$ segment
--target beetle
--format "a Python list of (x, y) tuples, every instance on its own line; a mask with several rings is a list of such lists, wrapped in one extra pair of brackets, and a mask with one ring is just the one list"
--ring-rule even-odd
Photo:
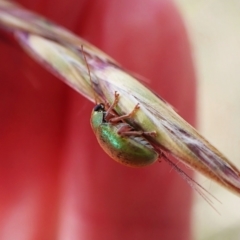
[[(127, 119), (132, 118), (139, 108), (140, 108), (138, 103), (133, 110), (128, 114), (118, 116), (114, 110), (118, 103), (119, 99), (119, 95), (115, 90), (115, 97), (112, 105), (101, 103), (96, 104), (92, 111), (90, 121), (91, 126), (99, 144), (102, 148), (111, 158), (117, 162), (127, 166), (134, 167), (143, 167), (151, 164), (155, 162), (159, 159), (159, 154), (150, 143), (146, 138), (146, 136), (156, 137), (156, 131), (148, 132), (142, 131), (134, 129), (131, 125), (124, 121)], [(81, 49), (86, 65), (90, 81), (92, 83), (91, 75), (88, 63), (82, 45)], [(96, 101), (96, 97), (95, 95), (95, 103)]]
[(117, 116), (113, 109), (117, 104), (119, 100), (119, 94), (115, 91), (115, 98), (113, 103), (107, 108), (106, 104), (100, 103), (95, 106), (92, 111), (90, 123), (98, 141), (98, 142), (103, 149), (111, 158), (117, 162), (127, 166), (134, 167), (143, 167), (151, 164), (155, 162), (159, 157), (158, 153), (145, 137), (146, 136), (151, 136), (153, 137), (157, 134), (154, 132), (146, 132), (134, 129), (131, 125), (125, 122), (125, 119), (134, 117), (133, 116), (139, 108), (138, 103), (133, 110), (128, 114), (120, 116)]

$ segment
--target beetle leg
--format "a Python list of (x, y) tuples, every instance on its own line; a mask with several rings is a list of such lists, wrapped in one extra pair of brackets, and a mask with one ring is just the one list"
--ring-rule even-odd
[(114, 107), (116, 106), (119, 100), (119, 93), (118, 95), (117, 91), (115, 91), (115, 98), (113, 103), (111, 104), (106, 112), (105, 117), (106, 120), (111, 120), (108, 118), (111, 118), (111, 116), (116, 116), (113, 112)]
[(121, 131), (121, 128), (120, 131), (118, 131), (119, 134), (123, 136), (142, 136), (143, 134), (143, 132), (141, 131)]
[(131, 132), (132, 128), (128, 125), (127, 124), (122, 126), (118, 129), (117, 133), (121, 135), (125, 135), (125, 133)]
[(132, 118), (133, 115), (137, 112), (140, 107), (139, 108), (139, 104), (137, 104), (134, 108), (129, 114), (124, 114), (126, 115), (119, 116), (109, 119), (109, 122), (114, 123), (121, 121), (128, 118)]
[(144, 135), (154, 137), (156, 137), (156, 132), (154, 131), (149, 132), (139, 131), (125, 131), (121, 129), (119, 129), (118, 132), (120, 135), (129, 136), (140, 136)]
[(156, 131), (147, 132), (141, 131), (131, 131), (132, 129), (130, 126), (126, 125), (123, 126), (119, 129), (118, 129), (117, 133), (123, 136), (140, 136), (144, 135), (154, 137), (156, 137)]
[(143, 135), (150, 136), (150, 137), (154, 137), (154, 139), (157, 135), (156, 131), (150, 131), (148, 132), (143, 132)]

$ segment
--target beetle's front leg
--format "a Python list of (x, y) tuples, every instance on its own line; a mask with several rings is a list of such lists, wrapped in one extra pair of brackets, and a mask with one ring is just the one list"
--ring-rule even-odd
[(106, 112), (105, 117), (106, 120), (109, 121), (113, 118), (115, 118), (116, 114), (113, 113), (113, 111), (114, 107), (118, 104), (119, 100), (119, 93), (118, 95), (117, 91), (115, 91), (115, 95), (114, 95), (115, 97), (114, 102), (111, 104)]
[(140, 107), (139, 108), (139, 104), (137, 104), (134, 108), (129, 114), (124, 114), (126, 115), (118, 116), (110, 119), (108, 120), (112, 123), (114, 123), (130, 118), (132, 118), (134, 114), (138, 111)]

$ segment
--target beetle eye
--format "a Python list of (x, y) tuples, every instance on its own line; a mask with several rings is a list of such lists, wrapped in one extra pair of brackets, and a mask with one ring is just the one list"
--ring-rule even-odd
[(100, 112), (103, 111), (101, 112), (105, 111), (105, 105), (102, 103), (98, 104), (94, 107), (93, 111), (94, 110), (96, 112)]

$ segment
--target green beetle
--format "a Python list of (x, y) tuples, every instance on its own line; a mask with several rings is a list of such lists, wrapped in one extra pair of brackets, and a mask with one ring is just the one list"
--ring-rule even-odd
[(123, 120), (127, 118), (131, 118), (134, 114), (139, 108), (138, 104), (129, 115), (118, 116), (114, 113), (113, 108), (117, 105), (119, 97), (119, 93), (115, 92), (115, 99), (112, 105), (107, 109), (106, 108), (105, 104), (101, 103), (96, 105), (92, 111), (90, 123), (98, 141), (100, 145), (107, 154), (113, 159), (119, 163), (129, 166), (134, 167), (141, 167), (152, 164), (159, 158), (159, 154), (155, 151), (153, 147), (149, 142), (144, 136), (145, 135), (155, 136), (156, 132), (145, 132), (136, 130)]

